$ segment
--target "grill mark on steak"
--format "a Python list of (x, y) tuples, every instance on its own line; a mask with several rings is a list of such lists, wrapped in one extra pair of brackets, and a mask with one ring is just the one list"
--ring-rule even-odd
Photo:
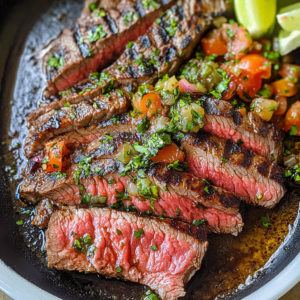
[[(139, 140), (139, 135), (121, 133), (113, 135), (113, 139), (107, 145), (98, 140), (83, 146), (73, 152), (69, 159), (72, 165), (69, 169), (64, 171), (68, 177), (55, 180), (55, 174), (53, 175), (43, 172), (40, 165), (39, 169), (35, 168), (35, 174), (29, 169), (23, 173), (25, 179), (20, 189), (20, 195), (28, 201), (35, 202), (37, 197), (47, 198), (51, 198), (54, 203), (58, 204), (63, 202), (69, 205), (79, 205), (81, 197), (78, 195), (79, 185), (84, 186), (86, 191), (90, 190), (94, 191), (93, 185), (99, 186), (102, 180), (101, 187), (109, 179), (113, 178), (117, 182), (116, 186), (111, 188), (111, 191), (98, 190), (98, 194), (103, 195), (110, 195), (107, 201), (107, 205), (112, 205), (117, 201), (115, 191), (115, 187), (119, 192), (125, 188), (131, 177), (120, 177), (118, 170), (122, 173), (122, 165), (114, 162), (112, 159), (122, 145), (126, 142), (132, 144)], [(195, 220), (206, 218), (210, 231), (220, 233), (230, 233), (236, 235), (242, 230), (243, 224), (239, 210), (240, 204), (240, 200), (234, 195), (216, 187), (208, 186), (202, 181), (190, 174), (183, 172), (178, 172), (161, 164), (153, 164), (146, 172), (147, 177), (160, 188), (160, 196), (158, 200), (154, 202), (154, 214), (178, 219), (191, 223)], [(105, 174), (102, 179), (98, 179), (98, 174), (91, 172), (90, 176), (81, 175), (78, 186), (76, 186), (74, 178), (78, 163), (84, 159), (84, 157), (91, 157), (92, 161), (98, 164), (97, 166), (102, 168), (101, 174)], [(137, 210), (144, 213), (153, 209), (150, 201), (146, 199), (141, 202), (138, 197), (129, 195), (133, 198), (130, 204), (134, 204)], [(75, 192), (69, 192), (65, 195), (60, 191), (66, 187), (68, 189), (72, 188)], [(198, 202), (206, 208), (198, 207)], [(177, 216), (177, 208), (182, 212)], [(91, 171), (97, 167), (90, 167)], [(164, 187), (168, 187), (167, 191), (164, 191)], [(131, 176), (135, 177), (134, 172)], [(92, 196), (96, 196), (93, 192)]]
[[(164, 15), (161, 19), (166, 22), (171, 18), (182, 25), (181, 30), (177, 30), (171, 37), (166, 31), (167, 37), (164, 41), (158, 33), (160, 26), (154, 22), (146, 34), (140, 34), (148, 37), (151, 43), (150, 47), (145, 49), (140, 39), (137, 39), (131, 48), (139, 54), (139, 59), (145, 60), (142, 65), (136, 61), (129, 61), (125, 51), (116, 62), (102, 72), (109, 74), (109, 80), (114, 82), (114, 87), (125, 87), (131, 84), (138, 86), (147, 83), (152, 84), (158, 77), (167, 74), (171, 76), (175, 73), (182, 62), (187, 60), (192, 53), (193, 49), (198, 43), (202, 34), (206, 29), (210, 23), (210, 15), (211, 11), (207, 14), (208, 18), (200, 18), (195, 13), (193, 5), (189, 2), (184, 4), (184, 11), (186, 18), (181, 21), (180, 10), (176, 10), (170, 14)], [(62, 95), (56, 94), (55, 97), (56, 101), (51, 101), (51, 97), (46, 100), (47, 104), (41, 106), (26, 118), (30, 128), (32, 122), (39, 117), (50, 110), (56, 110), (63, 106), (66, 102), (77, 103), (87, 98), (91, 98), (99, 95), (102, 91), (103, 87), (107, 85), (108, 81), (105, 81), (102, 88), (98, 86), (98, 80), (87, 78), (74, 85), (71, 92), (67, 89), (60, 94), (67, 95), (63, 99)], [(183, 50), (181, 47), (182, 42), (189, 36), (192, 36), (189, 44)], [(150, 62), (153, 58), (153, 53), (158, 50), (159, 53), (155, 56), (156, 64), (151, 66)], [(86, 90), (80, 87), (85, 87), (88, 83), (97, 86)], [(198, 32), (199, 25), (201, 25), (202, 30)], [(131, 36), (131, 40), (135, 40), (136, 36)], [(220, 5), (219, 10), (225, 8)], [(107, 59), (102, 59), (102, 61), (107, 61)]]
[(247, 115), (243, 116), (238, 112), (234, 110), (233, 106), (228, 101), (218, 100), (205, 96), (201, 96), (205, 101), (204, 105), (205, 113), (204, 120), (205, 124), (203, 130), (214, 134), (222, 138), (229, 139), (236, 143), (240, 140), (243, 141), (243, 146), (266, 158), (270, 161), (278, 163), (282, 162), (284, 131), (278, 128), (273, 124), (265, 121), (251, 112), (248, 112)]
[[(184, 286), (201, 266), (202, 261), (208, 246), (205, 229), (193, 227), (178, 222), (175, 229), (169, 222), (165, 223), (153, 218), (143, 218), (134, 214), (94, 208), (86, 210), (81, 209), (56, 212), (51, 218), (46, 235), (46, 246), (48, 267), (70, 271), (74, 270), (98, 273), (108, 277), (118, 277), (121, 273), (125, 280), (135, 281), (148, 286), (153, 290), (163, 299), (175, 300), (185, 295)], [(94, 254), (89, 256), (73, 249), (72, 245), (76, 239), (85, 234), (89, 234), (95, 247)], [(143, 236), (137, 239), (133, 233), (143, 228)], [(155, 244), (158, 249), (154, 252), (149, 248)], [(74, 238), (71, 233), (76, 228), (77, 234)], [(118, 273), (116, 267), (122, 267), (122, 272)], [(115, 234), (117, 230), (121, 231), (120, 235)]]
[[(74, 27), (75, 29), (73, 33), (69, 30), (70, 34), (76, 36), (77, 44), (73, 42), (74, 48), (77, 52), (75, 60), (70, 56), (65, 57), (65, 63), (63, 67), (54, 72), (50, 69), (51, 78), (48, 82), (48, 86), (45, 92), (47, 96), (70, 87), (87, 76), (91, 72), (99, 68), (104, 68), (120, 55), (129, 41), (145, 33), (161, 12), (170, 7), (176, 1), (170, 0), (166, 0), (162, 5), (160, 1), (156, 9), (150, 5), (147, 9), (143, 8), (143, 4), (139, 1), (120, 0), (117, 4), (112, 6), (105, 12), (105, 17), (100, 17), (97, 13), (97, 11), (86, 13), (78, 19)], [(48, 45), (49, 51), (43, 59), (43, 69), (47, 74), (47, 62), (49, 57), (49, 53), (57, 52), (59, 50), (64, 50), (69, 51), (71, 44), (65, 41), (65, 35), (64, 33)], [(105, 36), (95, 41), (90, 41), (90, 36), (87, 31), (100, 25), (104, 26)], [(129, 10), (133, 12), (133, 21), (126, 25), (121, 15), (124, 10)], [(139, 14), (140, 18), (136, 16), (135, 11)]]
[(254, 152), (251, 150), (245, 149), (244, 152), (245, 153), (243, 159), (242, 166), (247, 169), (250, 167), (252, 160), (254, 156)]
[(150, 48), (151, 44), (151, 42), (148, 36), (147, 35), (143, 35), (145, 36), (140, 37), (140, 41), (142, 45), (143, 48), (146, 49)]
[(233, 147), (231, 141), (225, 140), (209, 134), (201, 132), (197, 134), (189, 134), (182, 140), (182, 145), (187, 154), (187, 159), (191, 172), (195, 175), (212, 181), (214, 185), (219, 186), (229, 191), (234, 192), (237, 196), (242, 197), (247, 201), (251, 201), (253, 204), (260, 205), (271, 208), (277, 204), (286, 192), (284, 184), (284, 175), (282, 170), (275, 164), (258, 155), (242, 146), (237, 145)]

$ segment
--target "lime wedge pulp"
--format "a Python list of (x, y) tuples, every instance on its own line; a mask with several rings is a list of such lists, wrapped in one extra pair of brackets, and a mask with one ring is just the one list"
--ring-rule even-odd
[(277, 14), (277, 19), (281, 27), (285, 30), (289, 31), (300, 30), (300, 3), (296, 3), (296, 4), (288, 6), (280, 10), (278, 16)]
[(292, 32), (287, 31), (283, 30), (280, 30), (278, 39), (279, 43), (280, 54), (283, 55), (285, 55), (298, 48), (299, 46), (300, 48), (300, 30), (295, 30)]
[(276, 0), (234, 0), (234, 6), (237, 19), (239, 23), (243, 26), (247, 28), (250, 34), (254, 38), (259, 38), (263, 36), (271, 28), (274, 23), (276, 15)]

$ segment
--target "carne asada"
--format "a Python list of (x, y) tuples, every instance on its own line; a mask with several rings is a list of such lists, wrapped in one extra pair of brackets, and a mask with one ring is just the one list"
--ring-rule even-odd
[(239, 143), (235, 143), (230, 140), (226, 140), (200, 131), (198, 134), (187, 134), (182, 141), (182, 145), (187, 155), (187, 161), (191, 172), (198, 177), (207, 179), (212, 181), (214, 185), (224, 188), (226, 190), (233, 192), (238, 196), (253, 204), (263, 206), (270, 208), (274, 207), (284, 195), (286, 191), (284, 184), (285, 180), (284, 174), (279, 166), (256, 154), (251, 150), (249, 150)]
[(222, 138), (229, 139), (236, 143), (241, 140), (246, 148), (253, 151), (271, 161), (278, 163), (282, 163), (283, 151), (283, 147), (284, 131), (278, 128), (273, 124), (265, 121), (260, 117), (252, 112), (248, 112), (246, 115), (242, 115), (239, 111), (234, 109), (233, 105), (229, 102), (210, 98), (204, 96), (205, 101), (203, 106), (205, 111), (204, 124), (203, 130), (216, 135)]
[[(220, 233), (230, 233), (236, 235), (242, 230), (243, 224), (239, 211), (240, 200), (232, 194), (210, 185), (187, 173), (175, 171), (171, 166), (157, 164), (153, 165), (139, 178), (136, 173), (124, 174), (124, 167), (110, 158), (115, 158), (123, 163), (129, 162), (129, 152), (135, 151), (131, 145), (138, 139), (131, 135), (121, 134), (110, 136), (109, 140), (105, 138), (97, 140), (74, 152), (70, 157), (72, 166), (63, 173), (44, 173), (40, 164), (36, 168), (28, 167), (25, 179), (20, 189), (20, 195), (30, 202), (36, 202), (40, 197), (52, 199), (53, 205), (93, 205), (100, 204), (120, 209), (134, 209), (143, 213), (179, 219), (191, 223), (201, 221), (208, 225), (209, 231)], [(46, 210), (43, 201), (40, 210), (42, 217), (38, 212), (35, 223), (45, 226), (44, 215), (50, 215)], [(143, 192), (147, 185), (157, 194), (147, 194)], [(90, 166), (85, 168), (86, 173), (79, 171), (85, 167), (85, 161), (89, 161)], [(171, 156), (174, 162), (177, 158), (175, 154)], [(156, 158), (162, 157), (159, 152)]]
[[(30, 127), (33, 121), (50, 110), (56, 110), (61, 108), (67, 103), (78, 103), (85, 99), (90, 99), (97, 96), (101, 93), (105, 93), (114, 86), (122, 89), (122, 86), (150, 84), (154, 82), (159, 76), (161, 77), (166, 74), (173, 75), (176, 71), (182, 62), (188, 59), (203, 33), (210, 23), (210, 18), (199, 18), (197, 15), (197, 5), (193, 2), (184, 2), (183, 7), (181, 2), (173, 6), (168, 12), (159, 18), (159, 22), (153, 24), (145, 35), (141, 36), (134, 42), (128, 43), (127, 48), (118, 60), (110, 67), (104, 70), (100, 73), (94, 72), (90, 73), (89, 77), (74, 85), (69, 89), (64, 91), (60, 91), (58, 95), (52, 96), (47, 100), (47, 104), (42, 105), (27, 117), (28, 125)], [(219, 12), (223, 8), (221, 0), (220, 2)]]
[(93, 5), (89, 5), (90, 13), (86, 13), (87, 9), (84, 9), (84, 15), (77, 20), (73, 31), (68, 29), (64, 30), (62, 34), (48, 45), (49, 52), (43, 57), (43, 71), (47, 76), (48, 86), (45, 92), (48, 96), (60, 91), (65, 90), (86, 77), (90, 73), (94, 71), (105, 67), (119, 56), (123, 51), (127, 43), (144, 34), (156, 19), (160, 16), (161, 12), (170, 7), (176, 1), (167, 0), (151, 2), (144, 5), (139, 1), (122, 0), (114, 7), (107, 11), (96, 3)]
[(162, 299), (175, 300), (185, 295), (184, 286), (200, 267), (208, 246), (205, 230), (202, 226), (196, 227), (173, 220), (163, 222), (154, 218), (142, 218), (134, 214), (106, 209), (91, 208), (93, 209), (84, 209), (61, 211), (55, 212), (50, 220), (46, 236), (46, 244), (48, 267), (62, 270), (98, 273), (108, 277), (114, 277), (140, 283), (148, 286), (156, 292)]

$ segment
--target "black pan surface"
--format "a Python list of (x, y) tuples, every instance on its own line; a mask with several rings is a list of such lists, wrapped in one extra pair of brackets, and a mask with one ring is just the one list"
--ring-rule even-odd
[[(0, 150), (0, 198), (2, 203), (0, 211), (0, 257), (5, 263), (19, 274), (39, 287), (63, 299), (142, 299), (147, 288), (137, 284), (108, 279), (96, 274), (81, 274), (77, 272), (59, 272), (55, 270), (49, 270), (46, 266), (46, 256), (43, 251), (44, 233), (30, 225), (34, 212), (34, 207), (28, 207), (22, 206), (15, 191), (21, 179), (20, 173), (26, 162), (22, 152), (22, 146), (26, 133), (25, 115), (39, 104), (44, 86), (44, 81), (38, 61), (39, 50), (66, 27), (71, 27), (79, 16), (84, 0), (25, 0), (0, 1), (0, 123), (2, 143)], [(265, 236), (260, 239), (261, 246), (248, 253), (248, 260), (253, 254), (253, 262), (257, 251), (268, 252), (266, 238), (278, 236), (281, 240), (274, 244), (273, 253), (282, 242), (283, 238), (287, 235), (286, 240), (272, 259), (269, 267), (257, 273), (251, 283), (236, 291), (231, 296), (225, 296), (222, 278), (230, 279), (238, 264), (247, 255), (242, 252), (241, 244), (237, 249), (238, 238), (227, 236), (209, 236), (210, 248), (205, 258), (203, 268), (195, 275), (186, 288), (187, 294), (183, 299), (213, 299), (221, 293), (228, 300), (241, 299), (258, 289), (274, 277), (295, 258), (300, 249), (300, 225), (297, 218), (300, 195), (300, 189), (290, 186), (288, 194), (277, 208), (270, 213), (274, 226), (266, 231), (259, 230)], [(246, 207), (246, 222), (245, 230), (241, 235), (243, 241), (253, 234), (252, 224), (261, 224), (261, 217), (269, 212), (263, 209)], [(229, 263), (232, 248), (235, 249), (236, 265)], [(16, 220), (24, 219), (24, 226), (16, 226)], [(219, 275), (218, 268), (223, 271), (224, 275)], [(12, 169), (17, 170), (16, 174), (10, 174)], [(210, 289), (211, 293), (204, 292), (205, 288)], [(261, 268), (264, 264), (253, 263)], [(264, 263), (271, 256), (265, 256)], [(285, 215), (282, 220), (278, 217)]]

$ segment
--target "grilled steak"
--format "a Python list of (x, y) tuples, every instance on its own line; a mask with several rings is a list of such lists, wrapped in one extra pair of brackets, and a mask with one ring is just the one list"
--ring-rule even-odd
[[(106, 93), (112, 86), (121, 88), (130, 85), (141, 85), (147, 83), (153, 83), (158, 77), (168, 73), (170, 76), (174, 74), (181, 63), (189, 57), (195, 46), (199, 41), (201, 36), (210, 23), (210, 18), (199, 18), (197, 14), (199, 7), (192, 1), (185, 1), (183, 6), (180, 2), (172, 7), (169, 13), (161, 17), (159, 24), (155, 23), (151, 26), (146, 34), (139, 37), (136, 41), (129, 44), (127, 48), (118, 60), (110, 67), (106, 69), (100, 74), (96, 73), (92, 73), (85, 79), (73, 86), (73, 87), (47, 99), (48, 104), (40, 107), (31, 113), (27, 118), (28, 126), (31, 127), (33, 121), (50, 110), (56, 110), (61, 108), (68, 102), (72, 104), (80, 102), (85, 99), (90, 99), (97, 96), (102, 93)], [(223, 1), (213, 1), (212, 7), (216, 7), (216, 12), (222, 12), (224, 6)]]
[(29, 159), (40, 150), (44, 149), (44, 144), (49, 140), (54, 137), (71, 131), (75, 131), (79, 129), (99, 122), (100, 121), (105, 121), (111, 119), (113, 116), (121, 114), (127, 111), (131, 105), (129, 95), (124, 91), (111, 91), (109, 95), (100, 95), (90, 100), (87, 100), (78, 104), (69, 105), (69, 103), (64, 107), (57, 111), (54, 110), (50, 111), (36, 120), (29, 130), (28, 136), (25, 141), (25, 154)]
[(174, 221), (163, 222), (154, 218), (142, 218), (133, 214), (105, 209), (85, 209), (62, 211), (56, 212), (51, 218), (46, 235), (46, 245), (48, 266), (61, 270), (98, 273), (108, 277), (115, 277), (140, 283), (148, 286), (152, 289), (163, 299), (174, 300), (185, 295), (184, 286), (201, 266), (202, 261), (208, 246), (205, 231), (202, 227), (197, 227)]
[(48, 86), (45, 92), (47, 96), (68, 88), (84, 78), (91, 72), (105, 67), (119, 56), (123, 51), (128, 42), (135, 39), (145, 33), (162, 11), (170, 7), (176, 1), (167, 0), (155, 1), (155, 5), (148, 3), (143, 6), (142, 1), (122, 0), (114, 7), (107, 11), (103, 7), (98, 7), (89, 13), (86, 6), (83, 12), (83, 16), (77, 20), (73, 31), (67, 29), (56, 39), (50, 43), (48, 52), (43, 59), (43, 70), (47, 77)]
[(227, 101), (218, 100), (206, 97), (201, 97), (206, 99), (204, 106), (205, 112), (206, 112), (204, 121), (205, 123), (203, 130), (214, 134), (222, 138), (229, 139), (236, 143), (241, 140), (246, 148), (255, 152), (271, 161), (281, 163), (282, 159), (283, 147), (284, 131), (278, 128), (274, 125), (261, 119), (261, 118), (250, 111), (246, 116), (242, 116), (239, 112), (234, 110), (231, 104)]
[(221, 187), (226, 190), (233, 192), (238, 196), (256, 205), (260, 205), (269, 208), (274, 207), (284, 195), (286, 191), (284, 185), (285, 178), (281, 168), (277, 165), (258, 155), (242, 146), (235, 143), (230, 140), (226, 140), (206, 133), (201, 132), (197, 134), (188, 134), (182, 141), (182, 145), (187, 155), (187, 159), (191, 172), (200, 178), (204, 178), (212, 181), (214, 185)]
[[(138, 139), (134, 136), (122, 134), (105, 144), (103, 143), (104, 139), (94, 141), (71, 155), (70, 160), (73, 164), (64, 177), (60, 175), (46, 173), (42, 171), (40, 166), (36, 168), (29, 167), (25, 173), (26, 178), (21, 186), (20, 195), (30, 202), (34, 202), (40, 197), (52, 199), (53, 204), (61, 204), (74, 205), (87, 204), (84, 200), (86, 193), (93, 197), (107, 197), (105, 204), (117, 208), (134, 206), (139, 212), (174, 218), (191, 223), (195, 221), (206, 220), (210, 231), (220, 233), (231, 233), (236, 235), (242, 230), (243, 224), (241, 216), (239, 212), (240, 200), (232, 194), (221, 189), (210, 186), (192, 175), (184, 172), (178, 172), (161, 164), (153, 165), (146, 173), (147, 177), (160, 189), (158, 200), (154, 201), (135, 195), (129, 195), (130, 200), (123, 199), (120, 194), (125, 191), (132, 177), (136, 176), (135, 172), (128, 176), (121, 177), (122, 170), (122, 164), (111, 159), (118, 151), (119, 147), (127, 141), (134, 142)], [(91, 159), (90, 176), (82, 174), (78, 177), (76, 186), (76, 174), (79, 164), (87, 158)], [(49, 214), (44, 210), (45, 204), (41, 204), (41, 218), (38, 213), (36, 225), (40, 223), (44, 226), (43, 216)], [(99, 174), (103, 175), (100, 179)], [(80, 189), (82, 185), (84, 190)]]

